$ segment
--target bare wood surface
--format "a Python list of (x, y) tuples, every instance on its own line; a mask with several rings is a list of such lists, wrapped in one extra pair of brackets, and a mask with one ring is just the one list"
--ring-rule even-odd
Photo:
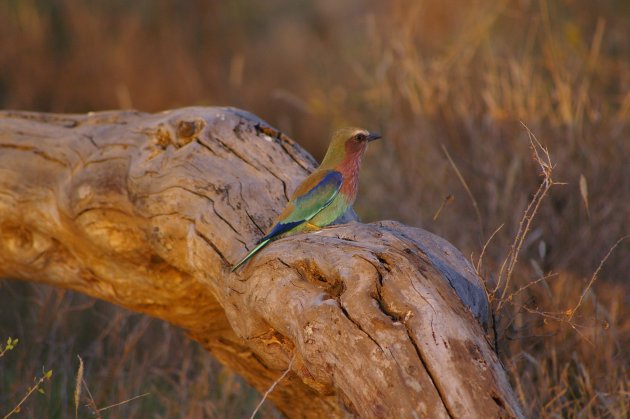
[(270, 226), (294, 188), (316, 165), (312, 158), (291, 140), (252, 115), (232, 108), (186, 108), (162, 113), (106, 112), (83, 115), (58, 115), (23, 112), (0, 112), (0, 275), (68, 288), (163, 319), (184, 329), (217, 358), (264, 392), (295, 358), (290, 372), (269, 397), (289, 417), (323, 417), (357, 415), (363, 417), (521, 417), (519, 406), (502, 367), (485, 336), (489, 310), (482, 285), (463, 256), (447, 242), (427, 232), (389, 221), (366, 225), (354, 222), (275, 241), (241, 270), (231, 275), (229, 269)]

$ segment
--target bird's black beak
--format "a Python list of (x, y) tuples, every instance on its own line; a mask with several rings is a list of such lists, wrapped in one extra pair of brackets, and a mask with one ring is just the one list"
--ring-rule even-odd
[(367, 141), (370, 142), (382, 138), (382, 136), (378, 133), (370, 133), (367, 137)]

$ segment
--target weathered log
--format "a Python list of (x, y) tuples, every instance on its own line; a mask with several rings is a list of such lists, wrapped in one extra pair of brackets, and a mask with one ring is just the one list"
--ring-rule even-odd
[(42, 282), (78, 291), (165, 320), (184, 329), (220, 361), (245, 377), (255, 387), (264, 392), (292, 361), (291, 370), (269, 397), (289, 417), (325, 417), (351, 415), (366, 417), (521, 417), (518, 403), (502, 367), (484, 334), (489, 311), (482, 285), (463, 256), (449, 243), (429, 233), (390, 221), (366, 225), (354, 222), (275, 241), (235, 275), (228, 270), (269, 227), (298, 183), (314, 168), (315, 161), (295, 143), (251, 114), (231, 108), (188, 108), (162, 113), (106, 112), (83, 115), (59, 115), (23, 112), (0, 112), (0, 276)]

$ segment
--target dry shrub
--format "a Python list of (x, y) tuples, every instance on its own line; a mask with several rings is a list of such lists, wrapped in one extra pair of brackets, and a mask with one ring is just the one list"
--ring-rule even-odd
[(545, 285), (515, 298), (512, 313), (502, 319), (500, 328), (504, 339), (503, 347), (509, 352), (506, 364), (514, 379), (516, 388), (525, 405), (530, 416), (551, 417), (609, 417), (622, 418), (630, 415), (628, 389), (629, 375), (626, 351), (630, 344), (630, 311), (627, 304), (623, 302), (626, 292), (621, 284), (604, 283), (599, 286), (597, 291), (590, 291), (576, 315), (570, 320), (562, 313), (580, 297), (583, 282), (571, 274), (563, 273), (547, 279)]
[[(51, 287), (3, 280), (0, 284), (0, 294), (7, 309), (0, 310), (0, 336), (9, 334), (23, 337), (18, 345), (0, 360), (0, 414), (7, 414), (32, 384), (31, 378), (40, 375), (42, 364), (55, 370), (45, 394), (33, 394), (22, 408), (22, 414), (36, 418), (55, 417), (71, 418), (75, 416), (75, 395), (79, 393), (78, 417), (112, 417), (201, 418), (246, 417), (252, 412), (260, 398), (257, 392), (240, 378), (214, 361), (201, 346), (189, 340), (183, 332), (163, 322), (130, 312), (76, 293), (58, 290)], [(85, 383), (80, 393), (76, 389), (79, 362), (77, 354), (82, 358), (84, 366), (81, 381)], [(262, 408), (263, 417), (278, 417), (277, 412), (267, 403)], [(105, 410), (101, 410), (120, 401), (124, 404)], [(150, 393), (135, 400), (128, 400), (146, 393)]]
[[(529, 416), (626, 417), (630, 403), (627, 347), (630, 339), (627, 309), (630, 240), (625, 240), (607, 257), (608, 250), (629, 231), (630, 212), (628, 118), (629, 73), (627, 55), (618, 55), (619, 49), (630, 53), (630, 44), (620, 36), (628, 22), (628, 9), (607, 10), (581, 2), (579, 7), (561, 10), (542, 0), (538, 2), (447, 2), (442, 11), (456, 10), (453, 14), (430, 11), (441, 6), (401, 1), (385, 21), (373, 20), (373, 61), (362, 66), (367, 76), (364, 97), (372, 106), (373, 117), (383, 115), (388, 141), (368, 163), (363, 188), (372, 217), (385, 215), (427, 228), (450, 239), (477, 261), (483, 248), (485, 255), (479, 270), (487, 283), (495, 312), (498, 350), (511, 371), (517, 389)], [(553, 168), (554, 187), (550, 191), (551, 178), (540, 178), (540, 159), (531, 159), (526, 123), (553, 155), (545, 170)], [(436, 40), (435, 13), (444, 20), (440, 27), (447, 28)], [(592, 287), (590, 281), (603, 258), (608, 258)]]

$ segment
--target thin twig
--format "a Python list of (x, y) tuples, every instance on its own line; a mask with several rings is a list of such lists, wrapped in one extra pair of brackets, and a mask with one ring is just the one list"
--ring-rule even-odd
[(552, 273), (554, 274), (549, 274), (541, 277), (534, 281), (530, 282), (529, 282), (521, 287), (511, 294), (511, 296), (514, 296), (519, 294), (531, 286), (543, 281), (559, 275), (558, 273)]
[(593, 284), (607, 259), (608, 259), (614, 250), (621, 242), (630, 237), (630, 234), (622, 237), (612, 246), (604, 257), (600, 262), (596, 270), (593, 274), (588, 284), (583, 291), (580, 297), (578, 302), (574, 308), (569, 310), (569, 322), (572, 318), (581, 305), (586, 294)]
[(265, 393), (253, 412), (250, 417), (250, 419), (254, 419), (256, 414), (261, 407), (268, 396), (275, 388), (278, 383), (290, 372), (295, 358), (295, 354), (294, 354), (287, 368), (279, 378), (273, 382), (273, 383), (270, 387)]
[(52, 375), (52, 370), (49, 370), (42, 375), (28, 391), (24, 397), (20, 401), (12, 410), (3, 417), (3, 419), (6, 419), (15, 413), (19, 412), (23, 404), (30, 396), (33, 392), (39, 389), (41, 384), (45, 381), (50, 379)]
[(543, 180), (526, 209), (519, 223), (519, 227), (517, 233), (509, 251), (500, 269), (496, 286), (493, 292), (493, 296), (499, 292), (501, 293), (497, 307), (497, 312), (504, 305), (514, 269), (518, 261), (518, 257), (521, 251), (525, 240), (529, 232), (534, 218), (537, 213), (544, 198), (551, 187), (559, 183), (552, 181), (552, 176), (553, 165), (548, 151), (539, 141), (530, 129), (521, 121), (527, 132), (534, 159), (539, 166)]
[(540, 316), (546, 319), (551, 319), (556, 321), (560, 323), (566, 323), (570, 327), (583, 339), (591, 345), (594, 346), (594, 343), (581, 332), (578, 328), (586, 328), (587, 326), (582, 325), (575, 323), (569, 319), (566, 318), (565, 313), (561, 312), (545, 312), (533, 309), (524, 305), (520, 307), (531, 314), (535, 314)]
[(99, 419), (101, 419), (101, 414), (100, 416), (99, 410), (89, 389), (85, 380), (83, 379), (82, 381), (87, 393), (89, 398), (88, 405), (88, 406), (92, 408), (93, 412), (97, 417)]
[(483, 237), (483, 226), (482, 219), (478, 204), (471, 191), (467, 183), (456, 165), (452, 159), (445, 146), (441, 143), (441, 147), (458, 178), (462, 184), (468, 195), (470, 199), (475, 210), (479, 226), (480, 234)]
[(98, 409), (98, 413), (108, 409), (119, 406), (125, 404), (142, 397), (146, 396), (150, 394), (149, 392), (142, 394), (123, 401), (114, 404)]
[(4, 348), (0, 343), (0, 358), (4, 356), (5, 353), (11, 350), (13, 350), (19, 341), (19, 339), (12, 339), (10, 336), (7, 341), (6, 345)]
[(501, 224), (491, 235), (486, 242), (483, 247), (475, 268), (477, 274), (480, 276), (481, 264), (487, 248), (494, 237), (501, 229), (504, 225), (505, 224)]
[(433, 221), (436, 221), (443, 209), (450, 203), (454, 200), (454, 198), (452, 194), (449, 194), (443, 201), (441, 205), (436, 212), (433, 218)]

